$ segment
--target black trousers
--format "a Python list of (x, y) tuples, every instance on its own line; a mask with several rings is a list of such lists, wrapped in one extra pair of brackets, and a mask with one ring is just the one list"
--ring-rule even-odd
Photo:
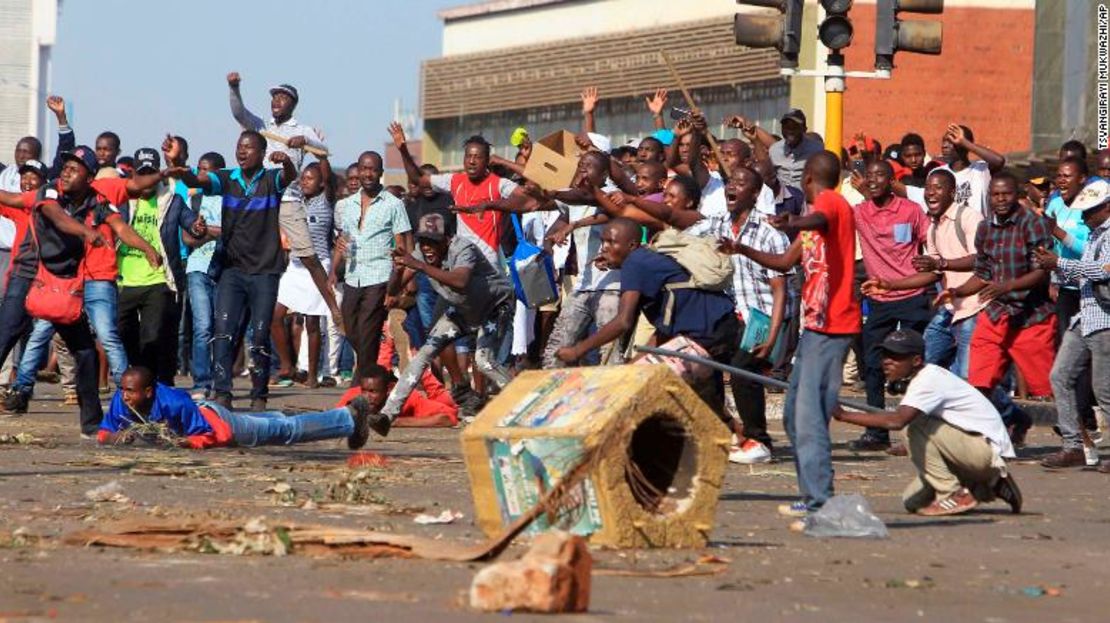
[(151, 286), (125, 287), (120, 288), (118, 315), (119, 330), (130, 364), (148, 367), (160, 382), (169, 386), (173, 386), (177, 368), (177, 349), (180, 308), (176, 294), (165, 283)]
[(388, 313), (385, 306), (386, 284), (381, 284), (365, 287), (354, 287), (344, 284), (341, 309), (348, 338), (356, 354), (356, 365), (352, 386), (356, 386), (361, 379), (369, 373), (370, 367), (377, 363), (380, 348), (383, 325)]
[[(98, 358), (94, 339), (86, 317), (82, 315), (75, 323), (66, 325), (54, 324), (55, 329), (75, 359), (77, 376), (76, 385), (80, 415), (81, 433), (93, 435), (97, 433), (103, 414), (98, 392)], [(25, 309), (25, 300), (30, 289), (31, 280), (23, 277), (11, 276), (0, 306), (0, 362), (8, 356), (16, 343), (30, 331), (31, 319)]]
[[(1076, 382), (1076, 398), (1079, 422), (1089, 430), (1095, 430), (1097, 426), (1093, 408), (1096, 402), (1092, 385), (1092, 371), (1089, 359)], [(1056, 346), (1058, 348), (1074, 316), (1079, 313), (1080, 305), (1080, 295), (1078, 290), (1060, 287), (1056, 304), (1056, 311), (1058, 316)]]
[[(896, 301), (884, 302), (868, 300), (869, 309), (867, 319), (862, 328), (862, 334), (864, 357), (861, 368), (866, 387), (868, 405), (883, 408), (885, 404), (885, 394), (886, 382), (882, 367), (882, 353), (879, 346), (890, 332), (896, 329), (911, 329), (922, 334), (932, 318), (927, 294)], [(868, 428), (868, 434), (879, 439), (889, 439), (889, 430)]]
[[(767, 430), (765, 387), (760, 383), (732, 375), (730, 379), (731, 390), (743, 428), (744, 437), (758, 441), (771, 449), (772, 442)], [(770, 367), (770, 362), (755, 357), (748, 351), (737, 349), (730, 364), (734, 367), (760, 374), (766, 375)], [(785, 335), (778, 338), (785, 339)]]

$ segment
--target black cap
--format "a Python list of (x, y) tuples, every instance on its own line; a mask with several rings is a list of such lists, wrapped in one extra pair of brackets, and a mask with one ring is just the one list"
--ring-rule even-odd
[(48, 170), (46, 166), (41, 162), (34, 159), (29, 159), (24, 164), (19, 167), (18, 172), (21, 174), (28, 172), (34, 172), (36, 173), (45, 180), (47, 176)]
[(917, 331), (908, 330), (896, 330), (889, 333), (880, 345), (880, 349), (885, 352), (902, 355), (924, 355), (925, 349), (925, 343), (922, 336)]
[(427, 214), (419, 219), (415, 238), (436, 242), (440, 242), (446, 240), (445, 225), (445, 219), (441, 214)]
[(789, 110), (780, 117), (780, 123), (782, 121), (791, 120), (804, 126), (807, 124), (805, 113), (800, 109), (795, 108)]
[(134, 168), (135, 173), (147, 173), (160, 171), (160, 157), (158, 151), (152, 148), (140, 148), (135, 152), (134, 159), (135, 163)]
[(270, 89), (271, 97), (279, 93), (284, 93), (290, 96), (295, 103), (299, 102), (299, 95), (297, 89), (291, 85), (283, 83), (275, 86)]
[(69, 151), (62, 153), (63, 160), (73, 160), (83, 165), (89, 173), (95, 174), (99, 169), (99, 165), (94, 151), (89, 147), (84, 145), (80, 145)]

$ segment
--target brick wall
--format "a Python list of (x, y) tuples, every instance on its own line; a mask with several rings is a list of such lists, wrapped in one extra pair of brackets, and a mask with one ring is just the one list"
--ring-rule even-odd
[[(943, 53), (939, 56), (898, 53), (895, 58), (895, 69), (891, 80), (849, 79), (845, 100), (844, 136), (847, 141), (856, 131), (865, 131), (885, 146), (900, 139), (905, 132), (914, 131), (924, 136), (929, 154), (939, 154), (941, 137), (948, 122), (962, 123), (973, 129), (977, 141), (1003, 153), (1030, 150), (1033, 71), (1034, 13), (1033, 9), (1001, 9), (952, 7), (939, 16), (915, 16), (905, 19), (940, 18), (944, 25)], [(874, 5), (857, 3), (850, 13), (855, 29), (854, 40), (846, 55), (847, 70), (869, 70), (873, 69)]]

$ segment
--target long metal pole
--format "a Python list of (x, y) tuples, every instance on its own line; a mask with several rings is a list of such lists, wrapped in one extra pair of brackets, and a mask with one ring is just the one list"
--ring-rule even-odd
[[(676, 351), (647, 346), (637, 346), (636, 351), (668, 357), (673, 357), (700, 364), (768, 386), (784, 389), (788, 389), (788, 383), (745, 370), (717, 362), (713, 360)], [(872, 413), (884, 413), (884, 409), (877, 408), (848, 398), (838, 397), (839, 404), (854, 410)]]

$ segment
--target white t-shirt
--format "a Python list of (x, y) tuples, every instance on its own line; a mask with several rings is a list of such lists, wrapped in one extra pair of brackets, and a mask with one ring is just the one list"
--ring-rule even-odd
[(969, 433), (981, 434), (999, 455), (1006, 458), (1012, 458), (1016, 456), (1005, 426), (998, 411), (984, 395), (967, 382), (948, 370), (933, 364), (927, 364), (911, 381), (900, 404), (915, 408), (929, 417), (939, 417), (947, 423)]
[[(579, 278), (575, 292), (585, 292), (607, 290), (620, 290), (620, 270), (600, 270), (592, 262), (600, 253), (602, 243), (601, 238), (605, 226), (595, 225), (576, 229), (572, 235), (574, 241)], [(559, 209), (566, 212), (569, 222), (573, 223), (598, 214), (598, 207), (586, 205), (570, 205), (559, 202)]]
[(989, 204), (989, 187), (991, 179), (991, 174), (988, 164), (982, 160), (971, 161), (969, 166), (958, 172), (954, 171), (947, 165), (939, 167), (950, 171), (954, 174), (956, 181), (956, 190), (954, 204), (959, 205), (965, 205), (976, 208), (987, 218), (991, 216)]

